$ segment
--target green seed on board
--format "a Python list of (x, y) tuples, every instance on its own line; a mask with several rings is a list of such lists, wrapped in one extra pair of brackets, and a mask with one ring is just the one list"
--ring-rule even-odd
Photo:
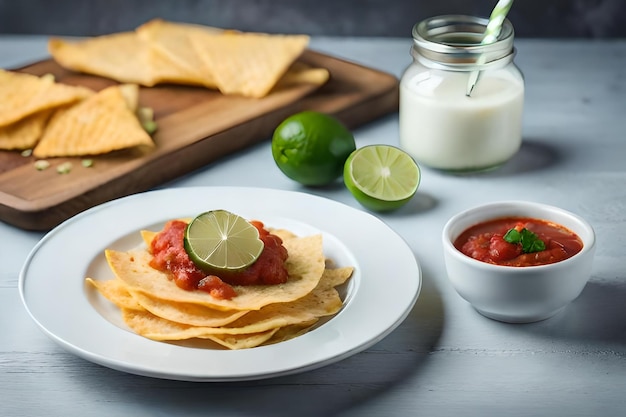
[(50, 163), (46, 160), (38, 160), (34, 163), (35, 169), (39, 170), (37, 171), (42, 171), (46, 169), (50, 166)]
[(67, 174), (71, 172), (72, 167), (72, 163), (70, 162), (66, 162), (61, 164), (56, 168), (57, 173), (62, 174)]

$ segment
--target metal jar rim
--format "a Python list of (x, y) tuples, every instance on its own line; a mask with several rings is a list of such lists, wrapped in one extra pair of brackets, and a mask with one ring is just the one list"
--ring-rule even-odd
[(474, 16), (462, 15), (443, 15), (426, 19), (414, 25), (412, 32), (414, 42), (412, 54), (428, 61), (436, 65), (448, 66), (461, 70), (470, 69), (478, 65), (484, 66), (492, 63), (505, 64), (512, 61), (515, 52), (513, 47), (514, 35), (513, 24), (506, 18), (496, 41), (490, 44), (481, 44), (482, 37), (488, 23), (488, 19)]

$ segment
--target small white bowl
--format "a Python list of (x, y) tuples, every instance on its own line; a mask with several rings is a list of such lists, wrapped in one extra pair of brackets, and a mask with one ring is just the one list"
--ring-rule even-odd
[[(595, 233), (590, 224), (579, 216), (559, 208), (543, 204), (524, 201), (504, 201), (491, 203), (466, 210), (452, 217), (443, 228), (442, 236), (445, 264), (449, 279), (460, 296), (466, 300), (479, 312), (486, 317), (500, 321), (512, 323), (528, 323), (546, 319), (554, 315), (579, 296), (590, 277), (595, 249)], [(583, 242), (582, 250), (570, 258), (548, 265), (522, 267), (500, 266), (476, 260), (460, 252), (453, 244), (460, 234), (470, 227), (482, 222), (503, 217), (528, 217), (546, 220), (562, 225), (577, 234)]]

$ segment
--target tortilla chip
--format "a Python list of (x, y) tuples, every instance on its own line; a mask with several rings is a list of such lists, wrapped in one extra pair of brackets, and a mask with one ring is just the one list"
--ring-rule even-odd
[(249, 312), (245, 310), (219, 310), (197, 304), (187, 303), (175, 303), (162, 299), (150, 296), (140, 291), (135, 290), (131, 290), (130, 295), (146, 310), (155, 315), (171, 322), (180, 323), (183, 325), (209, 327), (217, 327), (227, 325), (238, 319)]
[(325, 269), (324, 274), (325, 279), (327, 283), (328, 287), (336, 287), (345, 283), (351, 276), (354, 270), (354, 267), (341, 267), (337, 268), (329, 268)]
[(268, 228), (268, 231), (273, 234), (279, 237), (283, 242), (290, 239), (298, 238), (298, 236), (290, 231), (285, 229), (282, 229)]
[[(249, 334), (258, 333), (295, 324), (307, 323), (336, 313), (340, 310), (342, 303), (338, 293), (331, 285), (336, 275), (325, 273), (317, 287), (310, 293), (301, 298), (291, 302), (272, 304), (266, 306), (258, 310), (242, 314), (242, 317), (222, 326), (196, 326), (170, 321), (157, 314), (135, 314), (136, 320), (141, 320), (141, 335), (156, 340), (180, 340), (194, 338), (205, 338), (210, 335), (229, 334)], [(347, 279), (352, 272), (352, 268), (345, 268), (342, 275)], [(205, 307), (206, 313), (211, 314), (210, 310)], [(182, 310), (181, 317), (186, 313)], [(130, 293), (135, 296), (135, 292)]]
[(318, 68), (312, 67), (307, 64), (300, 62), (295, 62), (289, 69), (279, 80), (273, 90), (278, 90), (284, 88), (288, 88), (294, 85), (307, 84), (311, 84), (316, 86), (320, 86), (326, 83), (330, 77), (330, 72), (324, 68)]
[(126, 103), (127, 107), (131, 112), (136, 113), (138, 109), (139, 101), (139, 88), (137, 84), (122, 84), (116, 87), (118, 87), (123, 98)]
[[(167, 331), (171, 328), (175, 329), (179, 327), (176, 323), (168, 322), (153, 315), (151, 313), (127, 309), (122, 309), (122, 316), (126, 324), (134, 331), (140, 335), (155, 340), (160, 340), (150, 336), (152, 330), (155, 326)], [(202, 339), (208, 339), (232, 350), (250, 348), (258, 346), (270, 339), (278, 330), (277, 328), (263, 332), (251, 334), (235, 334), (207, 335)], [(176, 339), (167, 339), (170, 340), (178, 340)]]
[(281, 328), (269, 339), (262, 344), (266, 345), (275, 344), (289, 340), (302, 335), (310, 331), (311, 328), (320, 320), (316, 319), (310, 321), (286, 326)]
[[(252, 324), (258, 324), (264, 322), (263, 326), (272, 327), (276, 321), (272, 321), (273, 317), (281, 316), (282, 321), (275, 325), (280, 325), (307, 320), (326, 315), (334, 314), (341, 305), (341, 301), (333, 287), (343, 284), (351, 275), (353, 270), (352, 266), (334, 269), (325, 269), (319, 283), (312, 292), (297, 300), (290, 303), (272, 304), (252, 312), (245, 317), (229, 324), (229, 328), (246, 326)], [(190, 321), (191, 317), (182, 314), (175, 319), (171, 316), (165, 315), (147, 308), (156, 315), (166, 319), (186, 324), (202, 326), (198, 321)], [(272, 233), (280, 237), (284, 242), (298, 237), (291, 232), (283, 229), (279, 230), (273, 229)], [(151, 231), (143, 230), (141, 234), (145, 244), (149, 247), (156, 233)], [(164, 299), (153, 299), (157, 303), (169, 303)], [(181, 303), (175, 303), (170, 306), (175, 310)], [(208, 314), (208, 310), (200, 313), (199, 315)], [(133, 291), (133, 295), (138, 295), (142, 293)], [(255, 331), (259, 331), (258, 327)]]
[(289, 276), (289, 280), (283, 284), (267, 286), (260, 285), (246, 286), (234, 286), (237, 296), (229, 300), (219, 300), (202, 291), (187, 291), (178, 287), (173, 281), (168, 278), (168, 274), (154, 269), (148, 265), (153, 256), (145, 249), (138, 249), (126, 252), (106, 250), (105, 255), (114, 274), (127, 284), (131, 289), (140, 291), (153, 297), (165, 299), (172, 302), (192, 303), (222, 310), (257, 310), (268, 304), (293, 301), (307, 294), (316, 287), (324, 271), (324, 259), (321, 234), (294, 239), (289, 239), (283, 242), (289, 254), (285, 263)]
[[(337, 313), (342, 308), (342, 301), (338, 293), (331, 284), (339, 274), (326, 273), (330, 270), (326, 270), (316, 288), (302, 298), (290, 302), (270, 304), (258, 310), (252, 311), (235, 321), (217, 329), (206, 329), (207, 334), (216, 333), (214, 334), (224, 333), (233, 334), (259, 332), (267, 329), (306, 322)], [(342, 272), (345, 281), (352, 273), (352, 268), (345, 268)]]
[(58, 110), (51, 118), (41, 140), (32, 153), (39, 158), (63, 156), (73, 156), (102, 154), (117, 150), (142, 145), (154, 147), (152, 139), (144, 130), (133, 111), (129, 107), (129, 103), (124, 96), (123, 91), (127, 94), (133, 87), (116, 85), (106, 88), (88, 99), (66, 109)]
[(72, 42), (57, 38), (50, 39), (48, 43), (49, 52), (60, 65), (71, 70), (104, 77), (123, 83), (137, 84), (149, 87), (162, 83), (176, 83), (214, 86), (210, 74), (203, 73), (197, 63), (197, 58), (186, 52), (189, 43), (181, 35), (183, 30), (198, 30), (199, 26), (189, 25), (160, 24), (158, 19), (139, 27), (136, 31), (115, 33)]
[(45, 76), (40, 77), (25, 73), (7, 71), (0, 69), (0, 107), (0, 127), (10, 125), (36, 113), (79, 101), (92, 95), (93, 91), (87, 88), (55, 83), (53, 77)]
[(68, 41), (58, 38), (51, 38), (48, 43), (48, 49), (53, 58), (62, 66), (71, 70), (113, 79), (125, 83), (134, 83), (147, 86), (154, 86), (159, 78), (153, 71), (153, 66), (149, 64), (148, 47), (144, 41), (137, 36), (135, 32), (121, 32), (77, 41)]
[(198, 25), (171, 22), (160, 19), (154, 19), (136, 28), (136, 32), (140, 38), (148, 44), (150, 49), (150, 58), (153, 66), (158, 65), (158, 60), (173, 69), (167, 81), (175, 83), (204, 85), (209, 88), (217, 88), (211, 72), (203, 70), (202, 64), (191, 43), (189, 35), (198, 31), (204, 33), (220, 33), (221, 29)]
[(170, 321), (189, 325), (211, 327), (223, 326), (243, 316), (248, 311), (221, 311), (194, 304), (172, 303), (166, 300), (158, 299), (148, 296), (138, 291), (130, 291), (125, 283), (117, 278), (108, 280), (95, 280), (87, 277), (87, 282), (94, 286), (102, 296), (121, 309), (128, 309), (147, 312)]
[(224, 31), (218, 34), (195, 32), (189, 35), (191, 42), (203, 64), (204, 70), (213, 74), (218, 89), (224, 94), (237, 94), (248, 97), (258, 98), (266, 96), (308, 45), (309, 37), (305, 35), (272, 35), (260, 33), (249, 33), (229, 31)]
[(120, 279), (102, 280), (96, 280), (91, 278), (87, 278), (86, 281), (97, 289), (101, 295), (121, 309), (127, 309), (141, 311), (145, 311), (145, 310), (128, 291), (126, 285)]
[(146, 246), (125, 252), (106, 250), (105, 255), (116, 278), (106, 281), (97, 281), (87, 278), (88, 282), (96, 287), (101, 294), (119, 307), (124, 321), (129, 328), (141, 336), (158, 341), (183, 341), (205, 347), (202, 341), (212, 341), (230, 349), (241, 349), (285, 341), (307, 332), (324, 317), (336, 315), (344, 304), (336, 287), (345, 283), (353, 273), (354, 267), (326, 268), (331, 262), (324, 258), (321, 235), (300, 237), (285, 229), (270, 229), (271, 233), (280, 237), (289, 255), (285, 263), (289, 274), (288, 283), (276, 285), (233, 286), (238, 295), (230, 300), (214, 299), (210, 294), (200, 291), (188, 291), (177, 287), (168, 274), (152, 268), (149, 264), (153, 258), (148, 249), (157, 232), (142, 230), (141, 235)]
[(259, 346), (267, 341), (277, 333), (279, 329), (272, 329), (265, 332), (255, 334), (243, 335), (208, 335), (206, 338), (232, 350), (245, 349), (251, 348)]
[(224, 94), (234, 94), (256, 98), (264, 97), (274, 88), (283, 88), (302, 83), (321, 85), (328, 81), (329, 73), (326, 69), (309, 67), (302, 63), (292, 66), (308, 45), (309, 39), (308, 35), (276, 35), (219, 29), (207, 26), (153, 19), (130, 32), (121, 32), (72, 42), (57, 38), (50, 39), (48, 45), (49, 52), (59, 64), (68, 69), (109, 78), (122, 83), (134, 83), (145, 86), (152, 86), (162, 83), (197, 85), (220, 90)]
[(19, 150), (30, 149), (34, 147), (41, 137), (47, 122), (52, 112), (51, 110), (45, 110), (29, 116), (19, 121), (4, 127), (0, 127), (0, 149), (11, 150)]

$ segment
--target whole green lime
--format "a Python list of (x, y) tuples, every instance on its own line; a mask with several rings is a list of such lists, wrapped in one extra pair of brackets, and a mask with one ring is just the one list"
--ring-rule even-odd
[(287, 118), (275, 129), (272, 140), (272, 154), (278, 168), (288, 177), (304, 185), (311, 186), (320, 186), (329, 184), (342, 176), (344, 164), (347, 158), (356, 148), (353, 134), (338, 120), (332, 116), (323, 113), (312, 111), (303, 111)]

